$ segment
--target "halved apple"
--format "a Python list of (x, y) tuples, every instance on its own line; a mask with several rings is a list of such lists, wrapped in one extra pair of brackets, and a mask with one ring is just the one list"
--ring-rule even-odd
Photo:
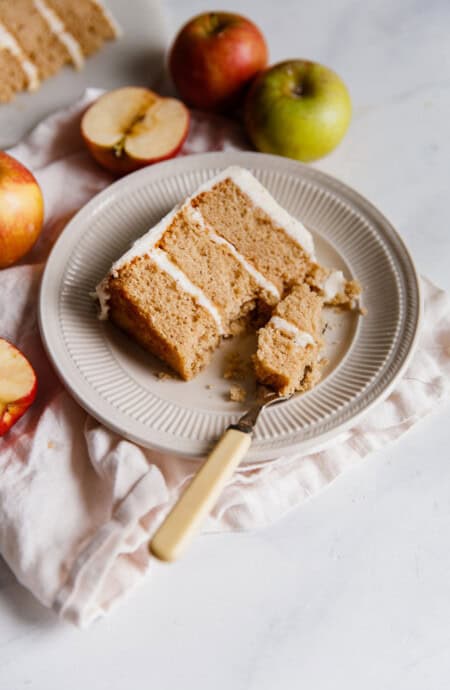
[(4, 339), (0, 337), (0, 436), (4, 435), (25, 412), (35, 399), (37, 388), (37, 381), (35, 373), (31, 365), (24, 355), (13, 345)]
[(104, 94), (85, 112), (81, 124), (81, 133), (89, 150), (98, 163), (113, 173), (122, 174), (130, 172), (153, 163), (173, 157), (179, 151), (187, 136), (189, 127), (189, 111), (180, 100), (169, 98), (163, 98), (150, 90), (138, 87), (125, 87)]

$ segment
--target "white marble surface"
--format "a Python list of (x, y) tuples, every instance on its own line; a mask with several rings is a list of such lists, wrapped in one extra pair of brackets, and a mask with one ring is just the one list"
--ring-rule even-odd
[[(83, 633), (57, 621), (16, 583), (4, 564), (0, 564), (0, 690), (79, 690), (85, 688), (112, 690), (146, 687), (163, 690), (181, 687), (199, 690), (266, 690), (303, 687), (318, 690), (441, 690), (450, 685), (450, 454), (449, 405), (446, 405), (400, 440), (336, 481), (327, 491), (276, 525), (253, 534), (210, 536), (199, 539), (183, 561), (173, 566), (160, 566), (116, 613)], [(450, 290), (450, 233), (447, 202), (450, 189), (450, 5), (447, 0), (416, 1), (284, 0), (276, 4), (269, 0), (236, 3), (221, 2), (221, 7), (238, 9), (256, 20), (268, 36), (272, 60), (303, 55), (332, 66), (349, 84), (355, 108), (353, 124), (341, 148), (317, 166), (351, 184), (379, 206), (401, 231), (420, 269)], [(199, 0), (168, 0), (169, 23), (173, 29), (195, 12), (212, 8)]]

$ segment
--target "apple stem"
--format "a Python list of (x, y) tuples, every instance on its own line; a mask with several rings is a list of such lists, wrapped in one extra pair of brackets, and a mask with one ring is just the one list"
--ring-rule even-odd
[(117, 158), (121, 158), (123, 154), (125, 143), (126, 135), (124, 135), (119, 141), (114, 144), (113, 148), (114, 156)]

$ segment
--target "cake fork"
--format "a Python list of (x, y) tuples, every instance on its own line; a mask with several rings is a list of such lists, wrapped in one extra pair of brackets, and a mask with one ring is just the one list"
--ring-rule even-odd
[(290, 396), (282, 396), (259, 385), (254, 403), (236, 423), (229, 426), (187, 488), (176, 503), (154, 535), (149, 546), (150, 552), (159, 559), (165, 561), (173, 561), (180, 557), (198, 531), (202, 522), (213, 508), (222, 490), (250, 447), (252, 434), (261, 411), (272, 404), (287, 400)]

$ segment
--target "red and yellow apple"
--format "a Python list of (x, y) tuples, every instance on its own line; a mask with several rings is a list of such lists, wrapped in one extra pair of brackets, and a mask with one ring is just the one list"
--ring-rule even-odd
[(4, 339), (0, 337), (0, 436), (4, 435), (25, 412), (35, 399), (37, 388), (37, 382), (35, 373), (31, 365), (24, 355), (13, 345)]
[(108, 92), (100, 97), (84, 114), (81, 124), (81, 131), (84, 141), (95, 160), (106, 169), (116, 174), (125, 174), (153, 163), (176, 156), (187, 136), (189, 127), (189, 111), (179, 100), (172, 98), (163, 98), (151, 90), (138, 87), (125, 87)]
[(224, 12), (208, 12), (195, 17), (182, 27), (175, 39), (169, 55), (169, 67), (172, 78), (180, 95), (189, 105), (202, 109), (219, 111), (228, 109), (236, 104), (245, 88), (258, 72), (267, 66), (268, 53), (265, 40), (261, 32), (255, 24), (246, 18), (236, 14)]
[(347, 130), (351, 117), (351, 102), (349, 93), (345, 85), (338, 75), (330, 69), (317, 63), (304, 60), (290, 60), (275, 65), (258, 75), (247, 94), (244, 117), (247, 132), (255, 147), (260, 151), (285, 156), (306, 162), (312, 161), (322, 157), (330, 152), (339, 144)]
[(35, 178), (29, 170), (14, 158), (4, 152), (0, 152), (0, 268), (8, 267), (21, 258), (32, 248), (40, 233), (43, 225), (44, 211), (43, 197), (39, 186)]

